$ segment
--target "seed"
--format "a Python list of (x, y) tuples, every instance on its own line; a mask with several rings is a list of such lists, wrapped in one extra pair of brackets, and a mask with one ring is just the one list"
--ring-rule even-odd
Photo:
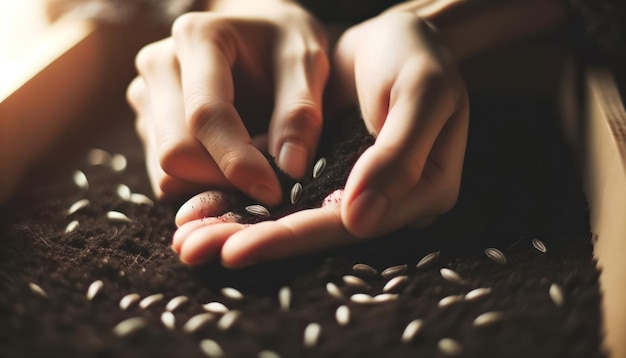
[(32, 283), (29, 283), (30, 290), (34, 293), (42, 297), (46, 298), (48, 297), (46, 292), (38, 285), (34, 283), (30, 282)]
[(94, 148), (90, 150), (89, 150), (87, 154), (87, 160), (89, 164), (94, 166), (99, 165), (107, 165), (111, 159), (111, 155), (106, 151), (98, 148)]
[(68, 216), (86, 207), (91, 203), (88, 199), (80, 199), (71, 205), (69, 209), (67, 210), (67, 214)]
[(383, 292), (387, 293), (396, 291), (406, 284), (408, 280), (408, 276), (396, 276), (391, 279), (385, 284), (383, 288)]
[(422, 327), (423, 327), (423, 320), (419, 319), (416, 319), (408, 323), (402, 334), (401, 340), (405, 343), (408, 343), (414, 339), (416, 335), (420, 332)]
[(469, 301), (474, 300), (489, 294), (491, 293), (491, 289), (489, 288), (477, 288), (475, 289), (470, 291), (466, 294), (464, 298)]
[(280, 288), (278, 295), (279, 302), (280, 308), (283, 311), (288, 311), (290, 306), (291, 296), (291, 290), (288, 286), (284, 286)]
[(315, 179), (319, 177), (323, 172), (326, 166), (326, 159), (324, 158), (320, 158), (316, 163), (314, 166), (313, 171), (313, 178)]
[(319, 324), (315, 323), (311, 323), (305, 328), (304, 335), (304, 346), (307, 348), (311, 348), (317, 345), (321, 331), (321, 327)]
[(291, 204), (295, 204), (300, 200), (302, 192), (303, 189), (301, 184), (297, 181), (293, 186), (291, 190), (290, 196), (290, 200)]
[(404, 274), (408, 266), (405, 263), (404, 265), (400, 265), (389, 267), (382, 271), (381, 275), (386, 279), (390, 279), (393, 277)]
[(563, 293), (561, 288), (558, 284), (554, 283), (550, 286), (549, 293), (549, 294), (552, 300), (556, 306), (561, 306), (564, 302), (564, 298)]
[(103, 287), (103, 281), (99, 280), (95, 280), (88, 288), (86, 296), (89, 301), (92, 301), (95, 297), (101, 290)]
[(451, 295), (441, 299), (438, 303), (438, 306), (442, 308), (445, 307), (449, 306), (455, 303), (459, 302), (463, 300), (464, 296), (460, 295)]
[(169, 311), (166, 311), (161, 314), (161, 321), (166, 328), (170, 330), (174, 330), (175, 328), (175, 317), (173, 313)]
[(473, 322), (473, 325), (477, 327), (483, 327), (491, 325), (495, 323), (500, 320), (501, 320), (502, 316), (502, 312), (492, 311), (491, 312), (487, 312), (480, 315), (475, 318)]
[(337, 321), (339, 325), (344, 326), (348, 324), (350, 320), (350, 312), (349, 308), (345, 305), (342, 305), (337, 308), (335, 315)]
[(261, 217), (266, 217), (270, 216), (270, 213), (268, 209), (261, 205), (250, 205), (245, 207), (245, 209), (248, 213)]
[(171, 312), (175, 311), (177, 308), (186, 303), (189, 302), (189, 298), (186, 296), (181, 296), (183, 295), (172, 298), (167, 304), (165, 310)]
[(203, 327), (216, 317), (211, 313), (202, 313), (196, 315), (192, 317), (187, 321), (183, 327), (183, 330), (187, 333), (193, 333), (197, 331)]
[(111, 169), (116, 172), (122, 172), (126, 169), (127, 165), (127, 160), (125, 156), (121, 154), (116, 154), (111, 157), (110, 164)]
[(136, 293), (126, 294), (120, 301), (119, 304), (120, 309), (122, 310), (126, 310), (132, 305), (140, 300), (140, 295)]
[(77, 229), (79, 225), (79, 221), (78, 220), (74, 220), (69, 223), (68, 224), (65, 229), (65, 233), (69, 233)]
[(106, 213), (108, 220), (115, 222), (130, 222), (132, 221), (129, 217), (122, 213), (117, 211), (110, 211)]
[(113, 332), (116, 336), (121, 337), (128, 336), (136, 332), (140, 329), (146, 326), (148, 322), (145, 318), (141, 317), (136, 317), (134, 318), (130, 318), (123, 321), (119, 323), (114, 327)]
[(506, 264), (507, 261), (505, 255), (499, 250), (495, 248), (488, 248), (484, 251), (487, 257), (501, 264)]
[(339, 289), (337, 285), (332, 282), (328, 282), (326, 285), (326, 289), (329, 294), (335, 298), (341, 300), (345, 299), (345, 297), (341, 290)]
[(278, 354), (272, 351), (266, 350), (264, 350), (260, 352), (259, 351), (258, 358), (282, 358)]
[(228, 287), (224, 287), (221, 291), (223, 295), (231, 299), (236, 300), (242, 300), (244, 297), (242, 293), (238, 290), (234, 288)]
[(126, 201), (130, 200), (131, 196), (132, 193), (130, 188), (127, 185), (123, 184), (118, 184), (117, 189), (117, 193), (120, 198), (125, 201)]
[(361, 293), (356, 293), (358, 294), (353, 294), (350, 298), (351, 301), (357, 303), (372, 303), (376, 302), (372, 296), (367, 294)]
[(222, 314), (228, 312), (228, 308), (223, 304), (219, 302), (211, 302), (204, 305), (203, 306), (204, 309), (209, 312), (214, 313)]
[(349, 286), (356, 289), (363, 289), (367, 290), (371, 288), (370, 285), (360, 278), (352, 275), (344, 275), (343, 278), (344, 283)]
[(158, 302), (164, 299), (164, 295), (159, 293), (160, 294), (154, 294), (146, 297), (139, 302), (139, 307), (143, 309), (145, 309)]
[(74, 182), (80, 189), (87, 190), (89, 189), (89, 184), (88, 180), (86, 176), (82, 171), (78, 170), (76, 170), (73, 175), (73, 180)]
[(154, 206), (154, 203), (152, 199), (145, 195), (140, 193), (131, 193), (129, 200), (131, 202), (135, 204), (141, 205)]
[(547, 248), (544, 243), (540, 240), (535, 238), (535, 239), (532, 240), (532, 245), (539, 251), (543, 253), (547, 253)]
[(208, 356), (209, 357), (215, 358), (224, 357), (225, 355), (224, 351), (222, 349), (219, 344), (215, 341), (210, 339), (203, 339), (200, 343), (200, 348), (204, 354)]
[(426, 255), (417, 263), (416, 268), (419, 268), (418, 269), (427, 267), (436, 261), (437, 261), (440, 255), (440, 251), (435, 251), (437, 252), (433, 252)]
[(377, 270), (370, 266), (366, 264), (362, 264), (358, 263), (360, 264), (355, 264), (352, 268), (355, 273), (360, 274), (366, 276), (372, 276), (378, 274)]
[(383, 294), (379, 294), (373, 297), (373, 300), (377, 302), (386, 302), (394, 300), (398, 298), (398, 296), (397, 294), (385, 293), (381, 293)]
[(219, 320), (217, 324), (217, 328), (223, 331), (229, 330), (236, 321), (240, 315), (240, 311), (232, 310), (234, 311), (229, 311), (224, 314)]
[(438, 346), (440, 350), (440, 351), (446, 355), (453, 356), (460, 354), (462, 351), (462, 347), (456, 340), (449, 338), (444, 338), (440, 340), (439, 339)]
[(459, 274), (452, 270), (447, 268), (441, 268), (440, 271), (441, 276), (446, 280), (452, 283), (462, 284), (463, 281), (459, 275)]

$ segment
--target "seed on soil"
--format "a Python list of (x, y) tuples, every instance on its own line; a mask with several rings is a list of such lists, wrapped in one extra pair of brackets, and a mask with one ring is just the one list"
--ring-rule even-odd
[(133, 317), (135, 318), (130, 318), (123, 321), (119, 323), (113, 328), (113, 332), (116, 336), (121, 337), (128, 336), (136, 332), (140, 329), (146, 326), (148, 322), (145, 318), (141, 317)]
[(79, 225), (79, 221), (78, 220), (74, 220), (69, 223), (68, 224), (65, 229), (65, 233), (69, 233), (72, 232), (77, 229)]
[(459, 355), (462, 351), (463, 350), (461, 345), (456, 340), (449, 338), (444, 338), (440, 340), (439, 339), (438, 346), (439, 348), (442, 353), (449, 356), (454, 356)]
[(395, 300), (398, 298), (398, 294), (386, 293), (382, 293), (373, 297), (373, 300), (377, 302), (387, 302)]
[(302, 187), (301, 183), (297, 182), (293, 185), (293, 186), (290, 193), (290, 200), (291, 204), (295, 204), (300, 200), (302, 193), (303, 188)]
[(355, 273), (365, 276), (373, 276), (377, 274), (377, 270), (370, 266), (366, 264), (364, 264), (358, 263), (360, 264), (355, 264), (352, 268)]
[(279, 302), (280, 308), (283, 311), (288, 311), (290, 307), (291, 299), (291, 290), (288, 286), (284, 286), (280, 288), (278, 295)]
[(390, 279), (393, 277), (397, 276), (402, 275), (405, 273), (408, 266), (405, 263), (404, 265), (400, 265), (389, 267), (382, 271), (381, 275), (386, 279)]
[(130, 188), (127, 185), (123, 184), (118, 184), (117, 187), (117, 194), (121, 199), (125, 201), (129, 201), (132, 193)]
[(484, 251), (487, 257), (501, 264), (506, 264), (507, 260), (504, 254), (499, 250), (495, 248), (488, 248)]
[(88, 199), (80, 199), (71, 205), (69, 209), (67, 210), (67, 214), (68, 216), (88, 206), (89, 206), (90, 202)]
[(42, 297), (46, 298), (48, 297), (46, 292), (38, 285), (35, 283), (31, 283), (33, 282), (29, 283), (30, 290), (34, 293)]
[(264, 350), (260, 352), (259, 351), (258, 358), (281, 358), (280, 355), (272, 351), (266, 350)]
[(416, 319), (408, 323), (402, 334), (401, 338), (402, 342), (407, 343), (411, 342), (417, 335), (421, 330), (423, 326), (423, 320), (419, 319)]
[(532, 244), (534, 247), (534, 248), (543, 253), (547, 253), (547, 248), (544, 243), (540, 240), (535, 238), (535, 239), (532, 240)]
[(129, 217), (122, 213), (117, 211), (108, 211), (106, 215), (109, 220), (113, 222), (130, 222), (132, 221)]
[(211, 313), (201, 313), (192, 317), (187, 321), (183, 327), (183, 331), (187, 333), (193, 333), (197, 331), (213, 320), (214, 320), (215, 316)]
[(189, 303), (189, 298), (186, 296), (181, 296), (183, 295), (172, 298), (169, 302), (168, 302), (165, 308), (166, 311), (172, 312), (174, 311), (182, 305), (187, 303), (188, 301)]
[(129, 200), (131, 202), (135, 204), (142, 205), (150, 206), (150, 207), (154, 206), (154, 201), (147, 196), (143, 194), (139, 193), (131, 193)]
[(487, 312), (480, 315), (475, 318), (473, 322), (473, 325), (477, 327), (483, 327), (491, 325), (501, 320), (502, 316), (502, 312), (492, 311), (491, 312)]
[(233, 310), (225, 313), (219, 320), (217, 324), (217, 328), (223, 331), (225, 331), (231, 328), (234, 323), (236, 322), (240, 315), (240, 311)]
[(440, 255), (440, 251), (435, 251), (437, 252), (433, 252), (426, 255), (417, 263), (416, 268), (421, 269), (419, 268), (424, 268), (429, 266), (433, 263), (437, 261)]
[(403, 287), (408, 281), (408, 276), (396, 276), (391, 279), (384, 285), (383, 290), (384, 293), (388, 293), (395, 292)]
[(344, 295), (337, 285), (332, 282), (328, 282), (326, 285), (326, 289), (329, 294), (335, 298), (341, 300), (345, 299)]
[(374, 303), (376, 302), (372, 296), (367, 294), (361, 293), (357, 293), (350, 296), (350, 300), (355, 303)]
[(141, 309), (145, 309), (156, 303), (157, 303), (164, 299), (164, 295), (159, 293), (160, 294), (154, 294), (146, 297), (139, 302), (139, 306)]
[(204, 309), (209, 312), (214, 313), (223, 314), (229, 311), (229, 309), (223, 304), (219, 302), (211, 302), (204, 305), (203, 306)]
[(104, 286), (103, 281), (99, 280), (95, 280), (89, 287), (86, 296), (89, 301), (92, 301), (101, 290)]
[(558, 284), (554, 283), (550, 286), (549, 293), (549, 294), (552, 300), (556, 306), (561, 306), (564, 302), (564, 296), (561, 288)]
[(226, 297), (233, 300), (242, 300), (244, 297), (242, 293), (238, 290), (234, 288), (230, 287), (225, 287), (221, 289), (222, 294)]
[(78, 170), (76, 170), (73, 175), (73, 180), (76, 186), (81, 189), (86, 190), (90, 189), (89, 188), (89, 184), (88, 180), (86, 176), (82, 171)]
[(119, 304), (120, 309), (125, 311), (126, 310), (132, 305), (139, 301), (141, 297), (140, 296), (139, 294), (135, 293), (125, 295), (120, 301)]
[(109, 163), (112, 170), (116, 172), (122, 172), (126, 169), (127, 165), (127, 160), (125, 156), (121, 154), (116, 154), (111, 157), (110, 163)]
[(460, 295), (451, 295), (443, 298), (438, 302), (438, 307), (444, 308), (453, 304), (459, 302), (463, 300), (464, 296)]
[(462, 284), (463, 282), (462, 278), (459, 275), (459, 274), (452, 270), (448, 268), (442, 268), (441, 270), (440, 268), (440, 273), (443, 278), (449, 282), (458, 284)]
[(166, 311), (161, 314), (161, 321), (166, 328), (170, 330), (174, 330), (175, 328), (175, 317), (173, 313), (169, 311)]
[(314, 179), (318, 178), (324, 171), (324, 170), (326, 166), (326, 159), (324, 158), (320, 158), (315, 164), (313, 170), (313, 174), (312, 174)]
[(344, 283), (350, 287), (357, 289), (362, 289), (367, 290), (371, 288), (371, 286), (362, 279), (358, 277), (351, 275), (344, 275), (342, 279), (343, 279)]
[(321, 326), (317, 323), (311, 323), (305, 328), (304, 333), (304, 346), (307, 348), (312, 348), (316, 346), (321, 332)]
[(110, 153), (104, 150), (98, 148), (94, 148), (90, 150), (89, 150), (87, 154), (87, 161), (90, 165), (94, 166), (101, 165), (108, 165), (110, 161), (111, 157)]
[(490, 294), (491, 292), (491, 288), (477, 288), (468, 292), (465, 296), (465, 300), (471, 301), (482, 297)]
[(270, 213), (268, 209), (261, 205), (250, 205), (245, 207), (246, 212), (247, 212), (253, 215), (261, 217), (266, 217), (270, 216)]
[(337, 308), (335, 315), (337, 321), (339, 325), (344, 326), (348, 324), (349, 324), (350, 318), (350, 311), (347, 305), (342, 305)]
[(225, 353), (217, 342), (211, 339), (203, 339), (200, 343), (200, 348), (205, 355), (212, 358), (217, 358), (224, 357)]

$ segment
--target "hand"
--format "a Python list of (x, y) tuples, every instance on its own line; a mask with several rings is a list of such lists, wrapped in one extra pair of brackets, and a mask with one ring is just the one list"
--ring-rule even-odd
[[(265, 151), (277, 158), (278, 165), (294, 178), (302, 176), (315, 152), (322, 124), (321, 99), (328, 73), (325, 35), (315, 20), (301, 8), (285, 2), (250, 2), (244, 7), (231, 2), (232, 7), (220, 12), (188, 13), (175, 21), (171, 37), (147, 46), (138, 55), (136, 61), (139, 75), (128, 88), (127, 97), (137, 114), (136, 128), (144, 144), (149, 176), (156, 195), (161, 198), (173, 198), (207, 189), (237, 189), (263, 203), (271, 205), (280, 203), (280, 187), (275, 174), (261, 152)], [(264, 111), (255, 106), (273, 102), (273, 107)]]

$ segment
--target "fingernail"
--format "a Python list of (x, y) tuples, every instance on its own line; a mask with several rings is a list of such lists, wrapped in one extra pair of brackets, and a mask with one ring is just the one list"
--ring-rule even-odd
[(301, 178), (306, 171), (308, 155), (308, 149), (302, 144), (291, 142), (285, 142), (282, 146), (279, 153), (277, 162), (279, 167), (290, 176), (294, 178)]
[(261, 184), (253, 187), (250, 191), (250, 195), (254, 198), (264, 203), (276, 204), (277, 200), (277, 195), (266, 186)]
[(386, 210), (388, 203), (385, 197), (373, 190), (366, 190), (359, 195), (351, 204), (349, 210), (353, 219), (354, 224), (351, 231), (357, 236), (363, 237), (371, 235), (375, 230)]
[(181, 206), (176, 214), (175, 219), (175, 224), (179, 227), (192, 219), (194, 212), (194, 205), (188, 201)]

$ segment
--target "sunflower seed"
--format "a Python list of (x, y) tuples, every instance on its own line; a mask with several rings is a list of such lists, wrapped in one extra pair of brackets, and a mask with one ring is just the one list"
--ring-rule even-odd
[(462, 347), (456, 340), (449, 338), (444, 338), (440, 340), (439, 339), (438, 346), (439, 348), (442, 353), (449, 356), (454, 356), (459, 355), (462, 351)]
[(73, 175), (73, 180), (76, 186), (80, 188), (80, 189), (87, 190), (89, 189), (89, 184), (88, 180), (86, 176), (82, 171), (78, 170), (76, 170)]
[(342, 279), (343, 279), (344, 283), (350, 287), (357, 289), (362, 289), (367, 290), (371, 288), (371, 286), (365, 282), (365, 281), (358, 277), (351, 275), (344, 275)]
[(90, 202), (88, 199), (80, 199), (71, 205), (69, 209), (67, 210), (67, 214), (68, 216), (88, 206), (89, 206)]
[(499, 250), (495, 248), (488, 248), (484, 251), (487, 257), (501, 264), (506, 264), (507, 260), (504, 254)]
[(92, 301), (95, 297), (101, 290), (104, 286), (103, 281), (99, 280), (95, 280), (89, 287), (86, 296), (89, 301)]
[(270, 213), (268, 209), (261, 205), (250, 205), (245, 207), (245, 209), (248, 213), (261, 217), (266, 217), (270, 216)]
[(350, 320), (350, 312), (349, 308), (345, 305), (342, 305), (337, 308), (335, 315), (337, 321), (339, 325), (344, 326), (348, 324)]
[(316, 346), (321, 332), (321, 326), (317, 323), (311, 323), (305, 328), (304, 333), (304, 346), (307, 348), (311, 348)]
[(547, 253), (547, 248), (544, 243), (540, 240), (535, 238), (535, 239), (532, 240), (532, 245), (539, 251), (543, 253)]
[(136, 317), (134, 318), (130, 318), (123, 321), (119, 323), (113, 328), (113, 332), (116, 336), (121, 337), (128, 336), (136, 332), (140, 329), (146, 326), (148, 322), (145, 318), (141, 317)]
[(173, 313), (169, 311), (166, 311), (161, 314), (161, 321), (166, 328), (170, 330), (174, 330), (175, 328), (175, 317)]
[(426, 255), (417, 263), (416, 268), (419, 268), (418, 269), (427, 267), (436, 261), (437, 261), (440, 255), (440, 251), (435, 251), (437, 252), (433, 252)]
[(224, 357), (225, 355), (224, 351), (222, 349), (219, 344), (215, 341), (210, 339), (203, 339), (200, 343), (200, 348), (205, 355), (209, 357), (214, 358)]
[(117, 211), (108, 211), (106, 215), (109, 220), (115, 222), (130, 222), (132, 221), (129, 217), (122, 213)]
[(79, 225), (79, 221), (78, 220), (74, 220), (69, 223), (68, 224), (65, 229), (65, 233), (69, 233), (77, 229)]
[(219, 320), (217, 324), (217, 328), (223, 331), (225, 331), (231, 328), (234, 323), (236, 322), (240, 315), (240, 311), (233, 310), (225, 313)]
[(46, 292), (38, 285), (34, 283), (30, 282), (32, 283), (29, 283), (30, 290), (34, 293), (42, 297), (46, 298), (48, 297)]
[(186, 296), (181, 296), (183, 295), (172, 298), (172, 299), (168, 302), (165, 308), (166, 311), (172, 312), (176, 310), (177, 308), (186, 303), (189, 302), (189, 298)]
[(319, 177), (323, 172), (326, 166), (326, 159), (324, 158), (320, 158), (316, 163), (314, 166), (313, 171), (313, 178), (315, 179)]
[(563, 293), (561, 288), (558, 284), (554, 283), (550, 286), (549, 293), (549, 294), (552, 300), (556, 306), (561, 306), (564, 302), (564, 298)]
[(419, 319), (416, 319), (408, 323), (402, 334), (401, 340), (405, 343), (408, 343), (414, 339), (416, 335), (420, 332), (422, 327), (423, 327), (423, 320)]
[(145, 195), (140, 193), (131, 193), (129, 200), (131, 202), (135, 204), (142, 205), (146, 205), (151, 207), (155, 205), (152, 199)]
[(278, 295), (279, 302), (280, 308), (283, 311), (288, 311), (290, 307), (291, 295), (291, 290), (288, 286), (284, 286), (280, 288)]
[(463, 300), (464, 296), (460, 295), (451, 295), (443, 298), (438, 302), (438, 307), (442, 307), (440, 308), (446, 307)]
[(193, 333), (204, 327), (207, 324), (216, 317), (211, 313), (201, 313), (192, 317), (187, 321), (183, 327), (183, 330), (187, 333)]
[(463, 281), (459, 275), (459, 274), (452, 270), (448, 268), (442, 268), (441, 270), (440, 268), (440, 273), (443, 278), (449, 282), (458, 284), (462, 284), (464, 282)]
[(359, 293), (351, 295), (350, 299), (352, 302), (359, 303), (374, 303), (376, 302), (372, 296), (367, 294), (362, 293)]
[(358, 263), (360, 264), (355, 264), (352, 268), (355, 273), (360, 274), (366, 276), (373, 276), (377, 274), (377, 270), (370, 266), (366, 264), (362, 264)]
[(477, 299), (482, 297), (491, 293), (491, 289), (489, 288), (477, 288), (470, 291), (466, 294), (464, 298), (469, 301)]
[(122, 310), (126, 310), (132, 305), (140, 300), (140, 295), (136, 293), (126, 294), (120, 301), (119, 304), (119, 308)]
[(164, 297), (164, 295), (159, 293), (160, 294), (154, 294), (146, 297), (139, 302), (139, 306), (141, 309), (145, 309), (156, 303), (160, 302)]
[(229, 311), (227, 307), (223, 304), (219, 302), (211, 302), (204, 305), (203, 306), (204, 309), (209, 312), (214, 313), (222, 314), (227, 312)]
[(379, 294), (373, 297), (373, 300), (377, 302), (386, 302), (390, 301), (395, 300), (398, 298), (398, 294), (386, 293), (381, 293), (383, 294)]
[(278, 354), (272, 351), (266, 350), (264, 350), (260, 352), (259, 351), (258, 358), (282, 358)]
[(391, 279), (385, 284), (383, 288), (383, 292), (387, 293), (394, 292), (398, 290), (404, 286), (407, 282), (408, 280), (408, 276), (396, 276)]
[(344, 295), (337, 285), (332, 282), (328, 282), (326, 285), (326, 289), (329, 294), (335, 298), (341, 300), (345, 299)]
[(393, 277), (404, 274), (408, 266), (405, 263), (404, 265), (400, 265), (389, 267), (382, 271), (381, 275), (386, 279), (390, 279)]
[(118, 184), (117, 187), (117, 194), (121, 199), (125, 201), (129, 201), (132, 193), (130, 188), (127, 185), (123, 184)]
[(242, 293), (238, 290), (234, 288), (229, 287), (225, 287), (221, 289), (221, 291), (224, 296), (233, 300), (242, 300), (244, 297)]
[(87, 162), (91, 165), (95, 166), (100, 165), (106, 165), (110, 162), (111, 156), (107, 151), (98, 148), (94, 148), (90, 150), (89, 150), (87, 154)]
[(112, 170), (116, 172), (122, 172), (126, 169), (127, 165), (127, 160), (125, 156), (121, 154), (116, 154), (111, 157), (110, 163), (109, 163)]
[(501, 320), (502, 316), (502, 312), (492, 311), (491, 312), (487, 312), (480, 315), (475, 318), (473, 322), (473, 325), (477, 327), (483, 327), (491, 325)]
[(291, 204), (295, 204), (300, 200), (302, 193), (302, 189), (303, 191), (302, 185), (298, 182), (296, 182), (293, 186), (291, 190), (290, 196), (290, 200)]

